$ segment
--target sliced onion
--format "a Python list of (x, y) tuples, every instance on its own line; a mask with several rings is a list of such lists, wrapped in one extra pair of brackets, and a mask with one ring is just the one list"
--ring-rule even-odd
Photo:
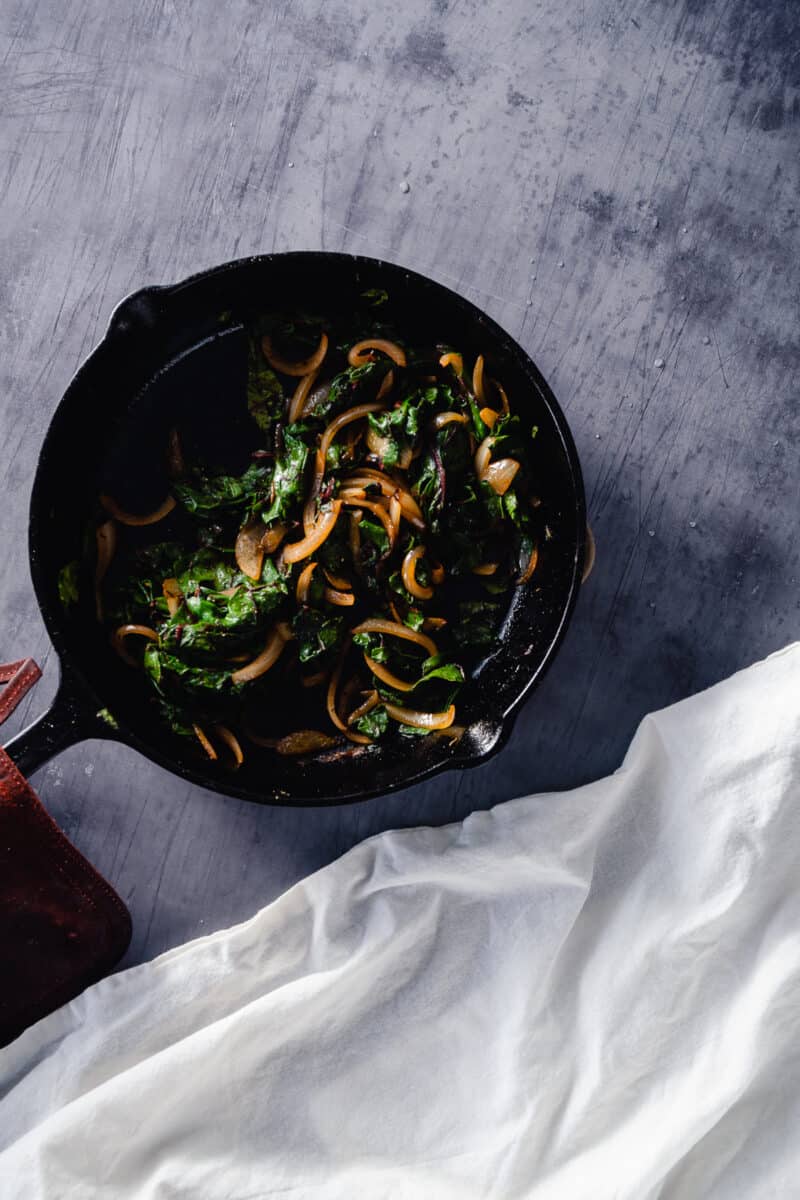
[(366, 438), (367, 447), (375, 457), (382, 461), (386, 456), (392, 445), (392, 439), (387, 435), (382, 435), (370, 426), (367, 431)]
[(398, 459), (398, 468), (402, 470), (407, 470), (414, 458), (414, 452), (410, 446), (406, 445), (401, 450)]
[(264, 355), (275, 371), (294, 377), (304, 376), (318, 370), (324, 360), (328, 347), (328, 339), (327, 334), (323, 332), (318, 346), (315, 352), (306, 359), (293, 362), (285, 359), (274, 350), (270, 336), (266, 334), (262, 340), (262, 348)]
[(221, 741), (223, 741), (230, 751), (233, 757), (233, 769), (238, 769), (244, 760), (244, 755), (240, 744), (237, 738), (227, 726), (219, 724), (214, 726), (214, 731)]
[(385, 339), (378, 338), (364, 340), (353, 345), (348, 352), (348, 362), (351, 367), (357, 367), (363, 365), (374, 357), (371, 351), (377, 351), (387, 356), (398, 366), (405, 367), (407, 363), (405, 352), (398, 344)]
[(422, 585), (416, 581), (416, 562), (425, 554), (425, 547), (420, 545), (415, 547), (408, 551), (403, 560), (401, 568), (401, 574), (404, 586), (410, 594), (421, 600), (428, 600), (433, 597), (434, 591), (432, 587)]
[(374, 412), (381, 410), (385, 407), (381, 402), (376, 401), (355, 406), (340, 414), (330, 422), (321, 435), (315, 463), (315, 476), (311, 491), (312, 496), (317, 494), (324, 475), (328, 450), (333, 440), (341, 428)]
[(341, 591), (327, 586), (324, 590), (324, 597), (328, 602), (337, 606), (352, 606), (355, 602), (355, 598), (352, 591)]
[(351, 725), (366, 715), (381, 702), (377, 690), (371, 690), (362, 704), (352, 711), (347, 719), (347, 724)]
[(493, 429), (500, 415), (497, 411), (489, 407), (485, 407), (480, 410), (480, 417), (483, 422), (490, 430)]
[(507, 415), (510, 411), (509, 401), (506, 393), (499, 381), (493, 380), (493, 384), (499, 395), (501, 400), (503, 413)]
[(128, 653), (124, 640), (129, 636), (140, 636), (157, 643), (159, 639), (158, 633), (150, 627), (138, 624), (123, 624), (116, 629), (112, 635), (112, 645), (123, 660), (129, 665), (136, 667), (142, 665)]
[(279, 523), (266, 530), (261, 539), (260, 544), (261, 549), (267, 554), (271, 554), (277, 549), (284, 537), (287, 531), (287, 525), (283, 523)]
[(352, 583), (347, 578), (336, 575), (327, 568), (323, 567), (323, 571), (327, 580), (332, 587), (343, 591), (352, 590)]
[(443, 583), (445, 576), (445, 568), (439, 563), (431, 565), (431, 578), (432, 582), (436, 587)]
[(473, 371), (472, 384), (472, 390), (479, 403), (484, 404), (486, 400), (484, 386), (484, 359), (481, 354), (476, 359)]
[(280, 754), (286, 756), (298, 756), (330, 748), (336, 744), (336, 738), (317, 730), (306, 729), (297, 731), (283, 737), (274, 744), (274, 749)]
[(330, 508), (321, 510), (310, 532), (305, 535), (300, 541), (286, 545), (283, 550), (283, 558), (286, 563), (294, 563), (308, 557), (320, 547), (331, 533), (337, 521), (343, 502), (334, 499)]
[(438, 430), (451, 423), (467, 424), (468, 419), (466, 415), (455, 411), (447, 411), (437, 414), (434, 418), (432, 423), (434, 429)]
[(325, 669), (308, 676), (301, 676), (301, 685), (305, 688), (312, 688), (318, 686), (326, 681), (328, 673)]
[(287, 417), (289, 424), (293, 424), (304, 415), (306, 404), (309, 394), (318, 375), (317, 368), (301, 378), (289, 403)]
[(533, 549), (530, 555), (527, 563), (517, 580), (517, 584), (524, 584), (530, 579), (537, 565), (538, 559), (538, 546), (534, 545)]
[(349, 540), (349, 547), (354, 564), (358, 564), (361, 546), (361, 537), (359, 527), (363, 514), (361, 510), (357, 510), (350, 513)]
[(399, 498), (395, 495), (389, 498), (388, 511), (389, 518), (395, 530), (395, 535), (399, 530), (402, 514), (402, 507)]
[(318, 564), (316, 560), (308, 563), (301, 572), (298, 578), (296, 588), (296, 600), (299, 605), (304, 605), (308, 603), (308, 596), (313, 574)]
[(372, 512), (380, 520), (384, 527), (391, 546), (394, 544), (397, 533), (397, 528), (393, 523), (389, 514), (381, 504), (370, 501), (358, 499), (349, 500), (345, 498), (340, 502), (346, 507), (356, 507), (360, 510), (366, 510)]
[(167, 604), (168, 610), (170, 617), (174, 616), (180, 608), (183, 601), (183, 594), (181, 590), (177, 579), (173, 577), (169, 577), (162, 582), (162, 592)]
[(177, 428), (171, 428), (169, 435), (168, 442), (167, 463), (168, 473), (171, 478), (177, 478), (181, 476), (185, 473), (185, 461), (183, 455), (179, 434)]
[(375, 677), (394, 690), (405, 692), (413, 690), (415, 683), (410, 683), (402, 679), (391, 672), (382, 664), (373, 659), (365, 651), (364, 656), (366, 664)]
[(336, 707), (336, 695), (345, 659), (350, 646), (349, 636), (342, 648), (338, 661), (329, 681), (326, 698), (327, 711), (332, 723), (352, 741), (359, 744), (372, 744), (372, 739), (349, 730), (346, 724), (339, 717)]
[(512, 483), (520, 467), (519, 462), (512, 458), (504, 458), (489, 464), (482, 477), (493, 489), (499, 495), (504, 495)]
[(243, 684), (261, 676), (275, 664), (284, 650), (287, 641), (282, 628), (276, 626), (272, 631), (262, 652), (251, 661), (231, 675), (231, 682), (236, 685)]
[(474, 466), (479, 480), (483, 479), (491, 460), (491, 451), (494, 444), (494, 437), (488, 436), (481, 442), (476, 451), (474, 457)]
[(442, 367), (451, 366), (457, 375), (463, 376), (463, 359), (462, 355), (456, 352), (449, 352), (444, 354), (440, 357), (439, 362)]
[(388, 603), (391, 612), (394, 619), (397, 623), (401, 624), (403, 623), (394, 600), (390, 599)]
[(219, 758), (216, 750), (199, 724), (193, 724), (192, 728), (210, 760), (215, 761)]
[(96, 546), (97, 552), (94, 578), (96, 611), (98, 621), (102, 621), (104, 617), (104, 607), (101, 586), (115, 553), (117, 542), (117, 527), (114, 520), (109, 519), (96, 528)]
[(352, 633), (371, 632), (396, 636), (402, 639), (413, 641), (427, 650), (429, 657), (439, 653), (435, 643), (431, 638), (400, 623), (381, 618), (368, 618), (353, 629)]
[(447, 620), (442, 617), (430, 616), (432, 617), (426, 617), (423, 622), (423, 629), (436, 631), (447, 625)]
[(355, 488), (365, 487), (371, 484), (377, 484), (380, 488), (382, 494), (387, 497), (397, 496), (404, 516), (409, 522), (424, 529), (424, 521), (422, 512), (416, 500), (406, 488), (383, 472), (367, 467), (359, 467), (354, 475), (344, 481), (345, 486)]
[(106, 494), (102, 494), (99, 499), (108, 512), (121, 523), (130, 526), (145, 526), (156, 523), (166, 517), (176, 507), (176, 499), (169, 494), (159, 507), (147, 514), (141, 515), (130, 513), (122, 509), (112, 497)]
[(429, 712), (410, 710), (386, 702), (385, 708), (388, 715), (399, 723), (418, 728), (430, 730), (440, 730), (445, 729), (452, 725), (455, 718), (455, 706), (451, 704), (445, 712)]
[(245, 523), (240, 529), (236, 537), (234, 553), (236, 561), (240, 571), (249, 578), (256, 581), (260, 580), (264, 562), (265, 552), (263, 545), (263, 522), (257, 518)]
[(393, 388), (395, 379), (394, 372), (390, 369), (386, 374), (383, 379), (376, 395), (376, 400), (380, 401), (385, 400)]
[(498, 568), (498, 563), (494, 562), (487, 562), (472, 568), (472, 573), (479, 576), (491, 576), (495, 574)]

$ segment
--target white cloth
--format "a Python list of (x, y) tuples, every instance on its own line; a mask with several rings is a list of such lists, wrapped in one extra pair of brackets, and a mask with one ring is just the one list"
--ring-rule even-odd
[(204, 938), (96, 985), (0, 1053), (0, 1193), (3, 1198), (252, 1200), (268, 1197), (338, 1200), (517, 1200), (729, 1200), (791, 1199), (800, 1193), (800, 643), (699, 695), (644, 720), (618, 773), (568, 794), (529, 796), (448, 827), (378, 835), (295, 887), (244, 925)]

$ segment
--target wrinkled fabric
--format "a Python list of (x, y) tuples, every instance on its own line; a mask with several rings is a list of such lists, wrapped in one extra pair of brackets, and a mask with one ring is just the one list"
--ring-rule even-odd
[(5, 1198), (246, 1200), (258, 1197), (591, 1200), (750, 1200), (800, 1196), (800, 644), (701, 694), (643, 720), (622, 766), (612, 777), (565, 794), (527, 796), (443, 829), (419, 829), (378, 835), (298, 885), (242, 926), (196, 941), (101, 983), (27, 1032), (0, 1055), (0, 1194)]

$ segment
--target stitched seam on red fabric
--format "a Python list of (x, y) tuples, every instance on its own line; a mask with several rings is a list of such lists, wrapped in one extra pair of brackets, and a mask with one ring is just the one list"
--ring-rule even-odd
[(21, 698), (40, 677), (41, 672), (37, 664), (30, 658), (17, 665), (17, 672), (7, 681), (4, 689), (0, 696), (0, 724), (4, 722), (13, 711)]

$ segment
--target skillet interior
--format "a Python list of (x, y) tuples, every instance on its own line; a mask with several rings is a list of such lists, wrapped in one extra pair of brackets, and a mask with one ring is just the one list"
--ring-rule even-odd
[[(438, 284), (393, 265), (345, 255), (300, 252), (235, 262), (171, 288), (145, 290), (124, 302), (113, 316), (107, 336), (74, 379), (54, 419), (44, 445), (35, 483), (31, 515), (31, 560), (35, 586), (50, 634), (67, 667), (88, 692), (90, 701), (111, 711), (119, 724), (118, 736), (164, 766), (213, 789), (263, 802), (336, 803), (391, 791), (448, 766), (469, 766), (495, 750), (510, 727), (512, 713), (554, 654), (574, 603), (582, 564), (585, 515), (580, 469), (566, 422), (543, 379), (519, 346), (475, 307)], [(269, 308), (297, 307), (319, 312), (347, 311), (363, 289), (386, 288), (391, 299), (381, 311), (414, 343), (448, 342), (470, 353), (483, 352), (525, 421), (540, 426), (535, 445), (541, 493), (550, 499), (553, 538), (542, 547), (538, 568), (529, 584), (517, 590), (495, 650), (481, 662), (459, 703), (459, 721), (469, 728), (456, 747), (433, 737), (331, 754), (323, 761), (281, 760), (267, 751), (250, 753), (236, 775), (206, 762), (185, 741), (164, 730), (147, 702), (147, 684), (119, 660), (94, 618), (91, 578), (82, 578), (80, 605), (65, 613), (57, 594), (57, 572), (68, 560), (81, 557), (81, 545), (97, 511), (97, 492), (108, 489), (124, 505), (143, 512), (161, 500), (169, 487), (162, 466), (168, 430), (176, 423), (192, 426), (212, 461), (223, 462), (249, 424), (245, 405), (246, 345), (242, 324), (250, 314)]]

